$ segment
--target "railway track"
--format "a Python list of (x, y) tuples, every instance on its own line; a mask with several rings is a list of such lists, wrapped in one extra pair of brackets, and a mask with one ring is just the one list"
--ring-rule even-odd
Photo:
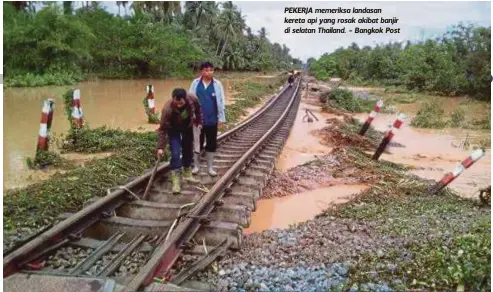
[[(153, 283), (153, 279), (162, 279), (178, 285), (187, 279), (196, 271), (206, 266), (227, 249), (241, 249), (242, 230), (250, 224), (250, 216), (273, 168), (276, 159), (289, 135), (300, 101), (301, 81), (299, 77), (292, 88), (285, 86), (278, 95), (273, 96), (258, 112), (234, 128), (219, 137), (215, 165), (218, 177), (211, 177), (205, 173), (205, 160), (201, 159), (200, 185), (184, 184), (181, 194), (172, 194), (170, 184), (167, 178), (168, 163), (158, 166), (156, 177), (146, 200), (140, 200), (150, 176), (150, 172), (96, 200), (75, 214), (62, 214), (64, 220), (8, 253), (4, 255), (4, 278), (11, 275), (28, 274), (32, 277), (53, 277), (58, 282), (60, 278), (73, 279), (84, 278), (95, 279), (109, 291), (110, 287), (116, 287), (117, 291), (135, 291), (145, 287), (149, 290), (163, 290), (163, 286)], [(15, 280), (10, 282), (4, 281), (4, 287), (10, 283), (12, 287), (18, 284)], [(20, 276), (18, 282), (26, 278)]]

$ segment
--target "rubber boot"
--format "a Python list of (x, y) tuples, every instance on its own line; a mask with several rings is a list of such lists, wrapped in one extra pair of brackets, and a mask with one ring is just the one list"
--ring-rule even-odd
[(176, 170), (171, 171), (170, 175), (171, 175), (172, 186), (172, 190), (173, 194), (178, 194), (181, 192), (180, 179), (180, 170), (178, 169)]
[(192, 172), (192, 174), (195, 174), (199, 173), (200, 169), (200, 154), (198, 153), (194, 153), (194, 163), (193, 161), (194, 166)]
[(191, 167), (184, 167), (182, 174), (183, 179), (187, 182), (192, 183), (199, 183), (199, 181), (192, 176), (192, 171)]
[(213, 168), (214, 152), (207, 152), (207, 170), (210, 176), (216, 176), (217, 174)]

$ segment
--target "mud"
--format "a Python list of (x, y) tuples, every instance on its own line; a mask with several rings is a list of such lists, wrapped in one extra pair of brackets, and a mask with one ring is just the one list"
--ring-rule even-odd
[[(322, 112), (319, 107), (307, 104), (303, 101), (300, 105), (294, 124), (289, 137), (276, 163), (276, 169), (280, 171), (285, 171), (297, 165), (305, 163), (314, 159), (318, 155), (323, 155), (330, 152), (331, 148), (324, 145), (320, 142), (319, 138), (311, 134), (313, 130), (319, 130), (326, 127), (325, 120), (334, 116)], [(311, 110), (319, 120), (315, 120), (311, 123), (302, 121), (306, 113), (306, 109)]]
[[(426, 179), (440, 180), (446, 172), (451, 172), (463, 160), (469, 156), (472, 151), (472, 146), (480, 139), (490, 139), (488, 131), (479, 131), (455, 129), (437, 130), (428, 130), (416, 129), (409, 126), (410, 118), (408, 118), (402, 127), (396, 133), (393, 140), (406, 146), (407, 147), (393, 147), (389, 149), (390, 153), (386, 153), (382, 154), (381, 159), (387, 160), (412, 166), (415, 168), (412, 173)], [(489, 186), (491, 183), (491, 156), (488, 150), (486, 155), (464, 172), (448, 186), (458, 192), (461, 196), (468, 197), (477, 197), (479, 189)], [(372, 124), (377, 130), (384, 131), (392, 122), (397, 116), (393, 115), (379, 114)], [(458, 147), (468, 134), (472, 143), (469, 148)], [(363, 122), (366, 118), (366, 115), (356, 115), (356, 118)]]
[(287, 228), (292, 224), (303, 222), (313, 218), (331, 205), (341, 203), (348, 201), (351, 195), (356, 194), (368, 188), (366, 185), (337, 185), (337, 186), (321, 188), (316, 189), (299, 193), (295, 195), (278, 198), (266, 199), (258, 202), (257, 209), (249, 227), (244, 230), (245, 234), (264, 231), (268, 229), (283, 228)]

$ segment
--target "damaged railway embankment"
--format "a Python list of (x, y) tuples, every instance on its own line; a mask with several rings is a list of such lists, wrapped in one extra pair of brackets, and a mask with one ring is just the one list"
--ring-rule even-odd
[(488, 291), (492, 288), (490, 280), (491, 210), (476, 199), (464, 198), (447, 188), (434, 195), (430, 195), (427, 190), (434, 181), (423, 179), (409, 173), (414, 167), (382, 160), (374, 161), (371, 156), (382, 134), (371, 128), (369, 138), (356, 135), (362, 125), (340, 114), (338, 120), (331, 120), (327, 128), (318, 132), (321, 142), (334, 147), (329, 154), (318, 156), (315, 160), (293, 168), (284, 173), (276, 172), (271, 177), (262, 195), (263, 199), (297, 195), (307, 189), (313, 189), (330, 185), (366, 184), (368, 188), (343, 203), (331, 206), (312, 219), (305, 222), (294, 224), (285, 229), (276, 229), (245, 235), (242, 250), (228, 254), (219, 264), (217, 268), (209, 268), (196, 276), (195, 280), (207, 283), (213, 289), (228, 291), (395, 291), (411, 290), (437, 291), (453, 289), (461, 291), (476, 290)]

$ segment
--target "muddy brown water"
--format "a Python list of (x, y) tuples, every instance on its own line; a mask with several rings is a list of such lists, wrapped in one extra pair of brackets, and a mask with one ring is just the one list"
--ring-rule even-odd
[[(461, 147), (467, 138), (473, 146), (480, 140), (489, 140), (491, 136), (490, 130), (441, 129), (443, 130), (427, 129), (417, 129), (410, 126), (409, 123), (413, 117), (408, 117), (401, 128), (395, 134), (392, 140), (406, 146), (402, 148), (398, 147), (389, 148), (390, 154), (383, 153), (381, 158), (390, 161), (410, 165), (419, 168), (411, 172), (426, 179), (440, 180), (445, 173), (453, 171), (456, 166), (463, 160), (469, 156), (472, 151), (472, 147), (467, 148)], [(486, 155), (465, 171), (448, 186), (458, 192), (461, 196), (468, 197), (477, 197), (479, 189), (487, 186), (491, 184), (491, 149), (487, 149)], [(377, 130), (384, 131), (392, 124), (397, 115), (379, 114), (372, 124)], [(367, 118), (367, 114), (355, 116), (362, 122)]]
[[(42, 102), (47, 98), (53, 98), (55, 102), (54, 116), (51, 132), (55, 136), (66, 133), (69, 128), (69, 124), (64, 112), (62, 95), (70, 88), (79, 88), (81, 92), (81, 103), (86, 122), (92, 127), (109, 126), (107, 127), (135, 130), (154, 130), (158, 126), (148, 124), (142, 103), (143, 99), (146, 95), (145, 87), (150, 81), (155, 87), (156, 110), (161, 110), (164, 104), (169, 99), (173, 89), (179, 87), (188, 89), (191, 84), (191, 80), (108, 80), (85, 82), (80, 83), (73, 87), (63, 86), (54, 86), (35, 88), (11, 88), (4, 90), (4, 146), (3, 151), (4, 189), (23, 187), (34, 180), (47, 178), (54, 170), (40, 171), (30, 171), (27, 167), (25, 161), (27, 157), (34, 157), (40, 124)], [(228, 89), (236, 79), (221, 80), (225, 88), (227, 100), (229, 96)]]
[[(410, 116), (392, 140), (402, 144), (406, 147), (393, 147), (389, 149), (391, 153), (382, 155), (381, 159), (414, 166), (419, 169), (410, 172), (421, 177), (429, 179), (440, 180), (445, 173), (453, 170), (455, 166), (471, 153), (472, 148), (466, 149), (461, 148), (462, 143), (467, 138), (474, 144), (479, 140), (490, 139), (490, 132), (458, 129), (430, 130), (416, 129), (409, 126)], [(332, 204), (344, 203), (351, 195), (356, 194), (369, 187), (364, 185), (338, 185), (330, 187), (321, 188), (286, 197), (268, 199), (259, 201), (256, 212), (252, 213), (252, 220), (250, 226), (244, 230), (247, 234), (275, 228), (287, 228), (292, 224), (302, 222), (311, 219)], [(308, 105), (302, 102), (290, 135), (276, 163), (276, 170), (284, 171), (312, 160), (318, 155), (328, 154), (332, 148), (321, 144), (319, 138), (314, 136), (311, 132), (326, 126), (325, 120), (337, 116), (321, 112), (319, 106)], [(453, 182), (448, 186), (464, 197), (476, 197), (478, 189), (490, 185), (491, 179), (491, 156), (489, 148), (486, 155), (464, 172)], [(392, 124), (397, 115), (379, 114), (372, 124), (377, 130), (384, 131)], [(311, 123), (302, 122), (307, 108), (313, 111), (320, 121)], [(363, 122), (367, 119), (367, 113), (354, 116)]]
[(303, 222), (312, 218), (328, 208), (332, 204), (339, 204), (348, 201), (352, 195), (359, 193), (369, 187), (365, 185), (340, 185), (336, 186), (321, 188), (285, 197), (262, 200), (257, 203), (257, 209), (252, 215), (252, 220), (249, 227), (243, 231), (247, 234), (262, 231), (268, 229), (282, 228), (287, 228), (292, 224)]
[[(280, 171), (286, 171), (291, 168), (305, 163), (315, 159), (317, 155), (324, 155), (330, 152), (332, 149), (321, 144), (319, 138), (311, 134), (312, 131), (324, 128), (326, 124), (325, 120), (333, 116), (326, 113), (321, 112), (320, 107), (307, 104), (303, 102), (300, 105), (295, 121), (289, 137), (276, 163), (276, 169)], [(318, 122), (314, 118), (312, 124), (302, 120), (306, 114), (306, 109), (311, 110), (314, 115), (318, 118)]]

